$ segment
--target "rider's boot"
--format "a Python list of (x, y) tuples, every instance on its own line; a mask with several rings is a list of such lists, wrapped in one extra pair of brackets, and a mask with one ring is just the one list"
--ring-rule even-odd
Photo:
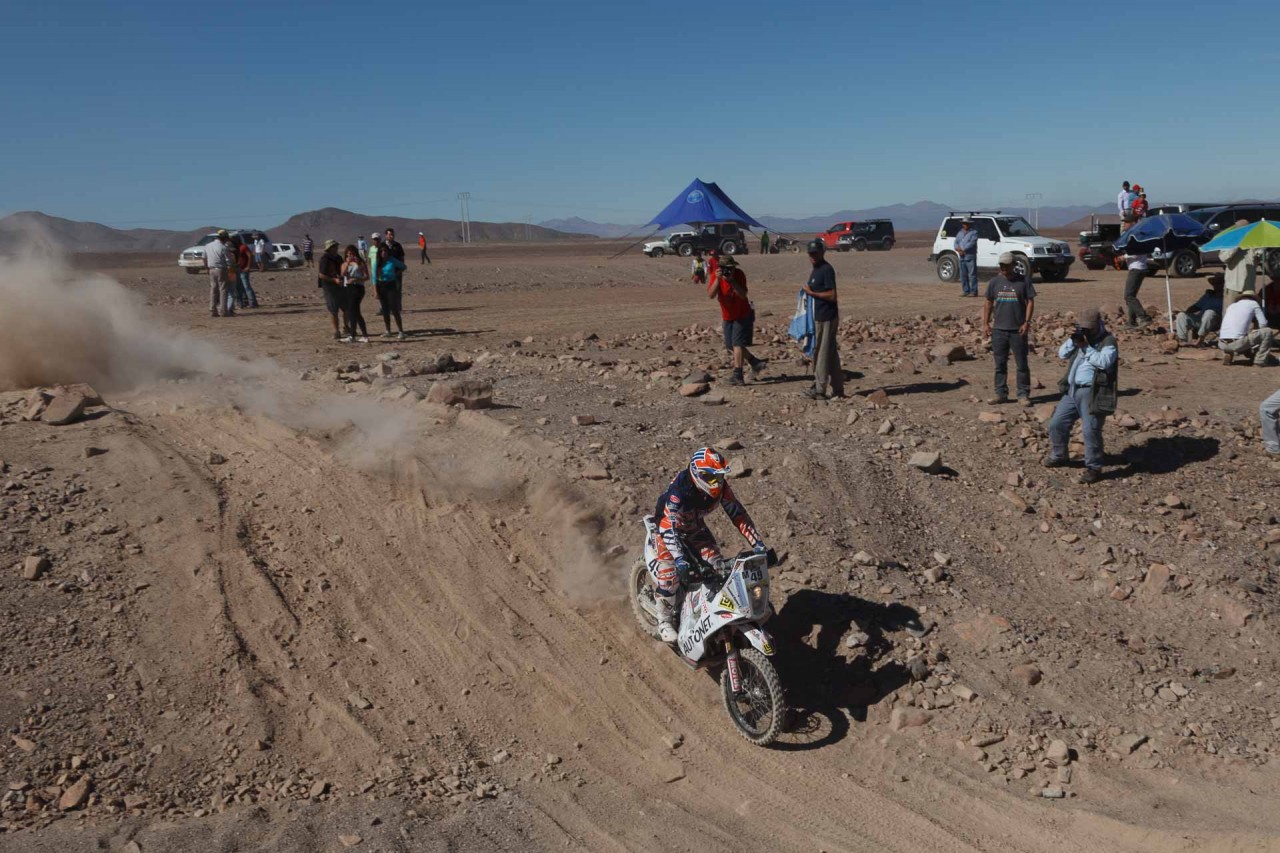
[(660, 640), (665, 643), (674, 643), (678, 638), (678, 633), (675, 621), (676, 615), (674, 611), (672, 598), (668, 596), (655, 596), (655, 614)]

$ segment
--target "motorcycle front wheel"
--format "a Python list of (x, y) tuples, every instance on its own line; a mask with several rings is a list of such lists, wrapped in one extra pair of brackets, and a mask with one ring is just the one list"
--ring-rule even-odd
[(774, 742), (781, 732), (786, 712), (785, 700), (780, 680), (775, 669), (767, 657), (755, 649), (744, 649), (738, 653), (740, 682), (740, 691), (735, 694), (732, 688), (727, 664), (721, 674), (721, 686), (725, 708), (738, 731), (748, 741), (759, 746), (766, 746)]
[(652, 578), (643, 560), (636, 560), (628, 574), (628, 595), (633, 613), (642, 631), (653, 639), (660, 639), (656, 615), (655, 588)]

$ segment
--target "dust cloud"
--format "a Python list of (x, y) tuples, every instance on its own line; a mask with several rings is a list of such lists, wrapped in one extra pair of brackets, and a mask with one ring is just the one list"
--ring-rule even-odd
[(273, 369), (269, 362), (248, 362), (232, 357), (212, 344), (198, 340), (144, 316), (140, 298), (109, 277), (73, 270), (58, 257), (6, 257), (0, 265), (0, 303), (5, 306), (6, 333), (0, 336), (0, 391), (84, 381), (103, 391), (127, 390), (159, 380), (200, 374), (248, 377), (265, 375)]

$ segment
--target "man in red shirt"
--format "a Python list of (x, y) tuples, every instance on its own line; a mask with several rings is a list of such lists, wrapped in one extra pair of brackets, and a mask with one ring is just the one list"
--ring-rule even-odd
[(745, 274), (731, 255), (720, 260), (708, 284), (708, 298), (718, 299), (722, 314), (725, 348), (733, 354), (733, 373), (729, 381), (730, 385), (744, 386), (743, 363), (749, 363), (755, 379), (763, 369), (766, 361), (756, 358), (747, 348), (753, 344), (754, 310), (747, 296), (747, 282)]

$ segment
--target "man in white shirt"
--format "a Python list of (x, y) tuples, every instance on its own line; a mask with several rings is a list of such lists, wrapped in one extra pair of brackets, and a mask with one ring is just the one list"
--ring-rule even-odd
[(253, 245), (254, 261), (257, 266), (259, 272), (265, 271), (265, 266), (267, 246), (266, 241), (260, 236), (254, 239)]
[(1122, 189), (1119, 193), (1117, 199), (1117, 211), (1122, 223), (1122, 228), (1133, 220), (1131, 210), (1133, 197), (1130, 182), (1125, 180), (1122, 185)]
[(205, 253), (204, 266), (210, 274), (210, 307), (211, 317), (218, 317), (220, 308), (223, 316), (234, 316), (232, 305), (228, 302), (229, 272), (234, 263), (229, 234), (226, 230), (219, 230), (215, 239), (204, 246)]
[(1224, 363), (1231, 364), (1235, 355), (1252, 357), (1255, 366), (1266, 366), (1269, 362), (1269, 356), (1273, 343), (1273, 330), (1268, 326), (1266, 317), (1251, 288), (1241, 293), (1236, 301), (1225, 310), (1219, 334), (1219, 347), (1224, 353)]

